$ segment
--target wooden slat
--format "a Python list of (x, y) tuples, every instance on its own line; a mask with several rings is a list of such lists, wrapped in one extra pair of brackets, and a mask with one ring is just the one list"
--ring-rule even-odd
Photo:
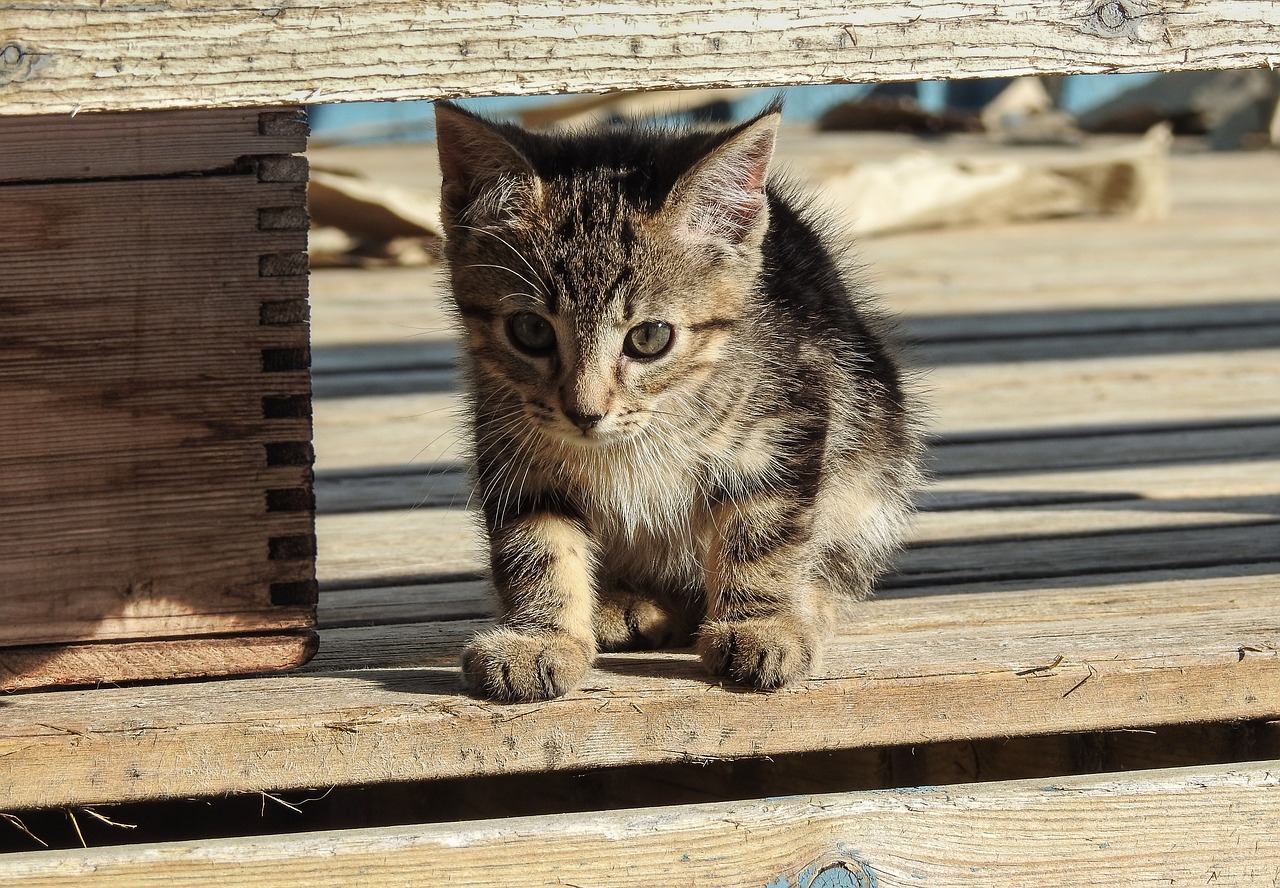
[[(1224, 352), (1029, 361), (1013, 366), (998, 363), (956, 364), (935, 369), (920, 381), (934, 410), (933, 433), (945, 436), (1000, 435), (1135, 429), (1154, 423), (1208, 423), (1213, 421), (1272, 420), (1280, 415), (1280, 392), (1274, 385), (1274, 369), (1280, 362), (1280, 348)], [(459, 401), (449, 394), (433, 390), (427, 393), (327, 399), (316, 420), (317, 469), (334, 471), (378, 465), (398, 467), (460, 462), (467, 453), (458, 429)]]
[[(914, 533), (915, 545), (895, 560), (896, 574), (886, 579), (887, 585), (920, 585), (1022, 576), (1052, 576), (1091, 570), (1121, 571), (1148, 567), (1196, 566), (1207, 563), (1250, 563), (1269, 559), (1280, 541), (1280, 517), (1262, 498), (1218, 503), (1222, 511), (1181, 513), (1179, 507), (1149, 508), (1119, 505), (1109, 509), (1073, 506), (946, 513), (942, 516), (921, 515)], [(459, 510), (424, 509), (413, 512), (392, 511), (361, 515), (319, 516), (316, 530), (322, 555), (317, 569), (320, 580), (332, 588), (479, 573), (487, 563), (475, 518)]]
[(629, 763), (687, 761), (986, 737), (1143, 727), (1178, 722), (1272, 717), (1280, 712), (1280, 629), (1274, 622), (1274, 587), (1280, 574), (1274, 564), (1237, 577), (1209, 569), (1173, 582), (1166, 577), (1117, 585), (1102, 579), (1092, 585), (881, 600), (860, 608), (858, 625), (835, 642), (815, 679), (771, 695), (748, 694), (710, 682), (692, 652), (605, 655), (576, 692), (544, 704), (497, 706), (458, 695), (457, 652), (477, 623), (430, 624), (388, 630), (329, 630), (313, 673), (266, 679), (8, 697), (0, 725), (0, 810), (149, 798), (455, 776), (588, 768)]
[[(261, 325), (262, 303), (285, 297), (305, 298), (304, 277), (260, 275), (261, 256), (303, 248), (305, 230), (258, 230), (259, 208), (301, 204), (301, 185), (262, 183), (252, 174), (208, 178), (0, 186), (0, 203), (16, 210), (0, 213), (0, 242), (7, 243), (6, 347), (0, 393), (0, 490), (7, 525), (0, 540), (0, 645), (232, 632), (243, 627), (293, 629), (307, 624), (306, 608), (275, 607), (269, 599), (270, 584), (305, 581), (312, 571), (309, 561), (269, 560), (268, 539), (311, 535), (309, 504), (290, 511), (269, 511), (266, 490), (305, 488), (305, 466), (268, 465), (267, 444), (308, 439), (308, 418), (265, 419), (264, 396), (308, 397), (306, 372), (264, 374), (264, 348), (306, 349), (306, 325)], [(217, 557), (184, 557), (203, 550)]]
[[(1245, 424), (1210, 427), (1179, 427), (1157, 426), (1130, 432), (950, 442), (940, 442), (931, 453), (932, 484), (926, 501), (946, 508), (984, 503), (1045, 502), (1057, 501), (1086, 501), (1140, 494), (1144, 496), (1167, 494), (1169, 489), (1140, 482), (1136, 490), (1132, 480), (1116, 469), (1129, 466), (1144, 474), (1179, 463), (1198, 463), (1203, 467), (1180, 470), (1182, 484), (1210, 484), (1209, 478), (1232, 475), (1247, 487), (1254, 480), (1229, 464), (1238, 461), (1247, 463), (1280, 452), (1280, 424)], [(471, 501), (468, 479), (460, 463), (427, 468), (383, 468), (321, 473), (316, 480), (318, 508), (324, 514), (421, 508), (425, 506), (463, 507)], [(1086, 489), (1075, 488), (1048, 470), (1064, 471), (1094, 469), (1097, 473), (1075, 472), (1072, 477), (1092, 485)]]
[(0, 687), (7, 689), (249, 673), (296, 667), (314, 652), (314, 573), (306, 282), (305, 158), (306, 125), (299, 109), (5, 119), (6, 143), (24, 146), (0, 157), (0, 243), (8, 283), (1, 301), (0, 421)]
[(423, 826), (412, 826), (15, 855), (0, 859), (0, 879), (36, 888), (92, 878), (96, 886), (130, 886), (161, 881), (174, 886), (293, 884), (321, 886), (430, 884), (446, 873), (450, 883), (487, 886), (660, 885), (878, 886), (1032, 884), (1112, 884), (1261, 885), (1280, 877), (1280, 761), (1249, 764), (842, 794)]
[(2, 14), (0, 31), (6, 35), (0, 59), (0, 113), (24, 114), (194, 106), (205, 107), (506, 94), (532, 94), (672, 87), (757, 86), (844, 81), (912, 80), (1025, 74), (1254, 67), (1278, 60), (1280, 8), (1274, 0), (1215, 0), (1190, 6), (1174, 2), (1086, 4), (1064, 0), (1027, 6), (877, 1), (851, 6), (831, 2), (803, 7), (767, 0), (731, 7), (689, 0), (661, 4), (630, 3), (607, 8), (558, 1), (531, 6), (491, 0), (455, 5), (432, 17), (407, 0), (344, 4), (210, 6), (195, 0), (178, 0), (159, 6), (68, 7), (57, 3), (29, 4)]
[(268, 110), (249, 108), (233, 109), (66, 116), (13, 117), (0, 124), (0, 133), (7, 144), (21, 148), (0, 153), (0, 183), (15, 181), (89, 179), (136, 176), (156, 177), (182, 173), (204, 173), (231, 168), (248, 156), (295, 154), (305, 149), (308, 126), (300, 109)]
[[(111, 683), (163, 680), (174, 681), (263, 672), (281, 672), (299, 667), (314, 657), (319, 640), (309, 620), (295, 620), (300, 629), (227, 636), (198, 635), (164, 640), (6, 647), (0, 653), (0, 680), (8, 690), (49, 687), (64, 684)], [(143, 627), (135, 631), (141, 636), (154, 627)], [(165, 632), (177, 631), (166, 625)]]
[[(1015, 458), (987, 464), (996, 474), (970, 474), (938, 480), (926, 494), (925, 507), (939, 510), (919, 515), (914, 538), (917, 544), (1025, 538), (1067, 534), (1077, 538), (1035, 544), (1042, 556), (1049, 545), (1061, 552), (1050, 561), (1060, 571), (1075, 549), (1084, 552), (1089, 545), (1078, 537), (1123, 531), (1143, 533), (1139, 547), (1157, 543), (1149, 558), (1200, 558), (1223, 537), (1230, 553), (1232, 539), (1242, 543), (1256, 532), (1258, 545), (1266, 549), (1269, 530), (1227, 532), (1226, 525), (1276, 521), (1274, 481), (1280, 470), (1272, 461), (1240, 459), (1225, 463), (1194, 463), (1069, 472), (1014, 473)], [(325, 495), (348, 512), (361, 508), (393, 508), (385, 517), (321, 517), (322, 534), (334, 540), (321, 571), (331, 582), (359, 575), (359, 563), (412, 573), (479, 569), (468, 556), (479, 549), (475, 542), (460, 550), (473, 523), (460, 515), (420, 509), (424, 503), (467, 503), (466, 481), (458, 474), (347, 479), (345, 491)], [(1214, 527), (1188, 549), (1180, 543), (1161, 546), (1151, 532), (1182, 527)], [(419, 559), (425, 546), (414, 546), (412, 541), (439, 539), (451, 560), (429, 567)], [(954, 560), (991, 566), (1005, 562), (986, 549)], [(937, 563), (938, 559), (911, 552), (903, 560), (903, 570), (909, 574), (922, 562)], [(1119, 545), (1124, 558), (1142, 557), (1121, 539), (1099, 543), (1104, 552)], [(1095, 460), (1101, 459), (1098, 438), (1076, 443)], [(994, 454), (1017, 451), (1022, 442), (982, 445)], [(949, 448), (942, 448), (939, 464), (946, 467)], [(403, 514), (395, 506), (416, 508), (415, 513)], [(1195, 538), (1194, 532), (1177, 539)]]

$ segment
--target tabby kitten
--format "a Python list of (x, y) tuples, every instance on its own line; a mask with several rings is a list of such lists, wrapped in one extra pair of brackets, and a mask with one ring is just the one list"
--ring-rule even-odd
[(477, 693), (504, 701), (542, 700), (566, 693), (584, 676), (598, 651), (695, 644), (708, 671), (751, 687), (774, 689), (811, 673), (843, 600), (864, 598), (902, 539), (921, 474), (919, 434), (893, 362), (867, 313), (864, 294), (834, 253), (811, 210), (768, 172), (781, 112), (777, 104), (744, 125), (721, 131), (654, 132), (634, 127), (564, 135), (535, 134), (443, 104), (436, 105), (447, 257), (455, 306), (465, 328), (467, 388), (474, 425), (475, 467), (500, 611), (499, 625), (473, 639), (462, 658), (465, 681)]

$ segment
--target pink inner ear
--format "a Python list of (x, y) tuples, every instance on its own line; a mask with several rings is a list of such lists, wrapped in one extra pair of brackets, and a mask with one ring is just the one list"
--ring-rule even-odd
[(683, 218), (677, 232), (683, 239), (699, 243), (717, 242), (738, 245), (744, 242), (761, 221), (766, 206), (765, 185), (773, 149), (774, 131), (770, 129), (731, 140), (719, 148), (694, 170), (688, 183), (685, 197)]

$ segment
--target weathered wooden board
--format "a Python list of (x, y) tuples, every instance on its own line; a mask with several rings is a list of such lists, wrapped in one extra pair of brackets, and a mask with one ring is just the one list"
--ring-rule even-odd
[[(1260, 498), (1221, 501), (1219, 511), (1201, 511), (1194, 507), (1114, 504), (1111, 508), (1072, 505), (919, 515), (913, 537), (915, 544), (895, 560), (895, 573), (883, 581), (886, 586), (916, 586), (1035, 575), (1055, 576), (1103, 570), (1116, 571), (1153, 567), (1196, 566), (1207, 563), (1245, 564), (1268, 560), (1280, 545), (1280, 520), (1272, 500)], [(377, 584), (402, 584), (478, 574), (487, 562), (474, 516), (460, 510), (424, 509), (319, 517), (316, 528), (322, 554), (317, 570), (320, 581), (332, 589)]]
[(1280, 52), (1280, 6), (1273, 0), (1218, 0), (1191, 5), (1170, 1), (1088, 3), (1064, 0), (1033, 5), (875, 2), (810, 4), (802, 9), (772, 0), (728, 7), (695, 0), (654, 4), (634, 2), (606, 8), (566, 1), (527, 5), (488, 0), (428, 9), (411, 2), (208, 5), (197, 0), (172, 0), (162, 5), (71, 7), (58, 3), (26, 4), (0, 14), (0, 112), (65, 114), (76, 111), (275, 104), (678, 87), (749, 86), (847, 81), (918, 80), (1026, 74), (1252, 67), (1276, 62)]
[[(1153, 427), (1131, 432), (937, 443), (931, 453), (930, 469), (934, 480), (924, 502), (934, 508), (974, 507), (980, 504), (1118, 500), (1135, 495), (1163, 497), (1193, 495), (1173, 491), (1195, 489), (1195, 496), (1258, 492), (1255, 477), (1231, 463), (1248, 464), (1280, 452), (1280, 423), (1261, 422), (1208, 427)], [(320, 473), (315, 483), (319, 510), (328, 515), (357, 512), (418, 509), (428, 506), (465, 507), (472, 502), (469, 483), (461, 464), (435, 469), (382, 467)], [(1229, 479), (1225, 488), (1212, 479)], [(1148, 482), (1159, 479), (1159, 489)], [(1057, 473), (1072, 471), (1065, 479)]]
[(1279, 575), (1275, 564), (1238, 571), (1211, 569), (1120, 581), (1105, 577), (1020, 591), (1013, 585), (955, 595), (929, 595), (871, 601), (859, 611), (859, 624), (834, 642), (816, 678), (775, 694), (750, 694), (709, 681), (692, 652), (605, 655), (577, 692), (550, 703), (500, 707), (459, 695), (456, 658), (465, 639), (486, 620), (326, 631), (320, 657), (306, 674), (189, 685), (19, 695), (5, 699), (0, 718), (0, 810), (267, 789), (349, 785), (392, 780), (587, 768), (628, 763), (690, 761), (822, 750), (1275, 716), (1280, 710), (1280, 628), (1275, 623), (1274, 590)]
[(90, 878), (102, 886), (128, 886), (161, 881), (176, 886), (289, 884), (419, 886), (447, 873), (451, 884), (498, 886), (768, 885), (777, 888), (836, 886), (989, 886), (995, 884), (1090, 884), (1261, 885), (1280, 879), (1280, 761), (1251, 764), (813, 796), (597, 813), (95, 849), (78, 852), (41, 852), (0, 858), (0, 878), (34, 888)]
[(0, 154), (0, 183), (14, 181), (89, 179), (139, 176), (154, 177), (179, 173), (208, 172), (233, 168), (248, 156), (295, 154), (304, 147), (309, 124), (298, 110), (263, 111), (259, 107), (211, 112), (198, 110), (173, 111), (161, 115), (128, 113), (57, 117), (45, 115), (8, 118), (0, 126), (6, 144), (20, 147)]
[[(1118, 343), (1115, 354), (1089, 359), (1063, 358), (1016, 363), (956, 363), (932, 370), (919, 381), (934, 412), (930, 431), (945, 437), (1005, 437), (1033, 432), (1063, 435), (1090, 432), (1136, 430), (1148, 425), (1272, 420), (1280, 414), (1280, 391), (1275, 387), (1274, 369), (1280, 362), (1280, 348), (1126, 356)], [(317, 468), (332, 471), (371, 467), (423, 468), (466, 461), (466, 448), (459, 424), (461, 410), (459, 398), (441, 390), (433, 370), (425, 392), (327, 399), (316, 419)]]
[(33, 153), (6, 152), (0, 178), (37, 180), (0, 183), (0, 243), (7, 283), (0, 301), (0, 503), (0, 685), (7, 689), (52, 683), (89, 683), (253, 671), (302, 663), (314, 649), (314, 548), (306, 273), (305, 159), (277, 152), (305, 147), (305, 123), (295, 111), (143, 114), (97, 120), (18, 119), (12, 122)]

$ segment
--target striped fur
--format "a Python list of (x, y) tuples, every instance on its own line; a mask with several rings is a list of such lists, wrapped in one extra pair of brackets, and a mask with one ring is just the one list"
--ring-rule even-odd
[(441, 104), (437, 113), (448, 258), (453, 294), (466, 338), (466, 379), (474, 425), (475, 467), (501, 615), (499, 627), (475, 638), (464, 656), (464, 676), (475, 692), (500, 700), (536, 700), (564, 694), (580, 680), (598, 650), (686, 644), (693, 640), (710, 672), (757, 688), (775, 688), (810, 674), (845, 601), (865, 598), (903, 538), (922, 471), (915, 411), (856, 278), (826, 243), (814, 213), (768, 170), (779, 116), (777, 107), (732, 130), (667, 132), (627, 129), (540, 136)]

